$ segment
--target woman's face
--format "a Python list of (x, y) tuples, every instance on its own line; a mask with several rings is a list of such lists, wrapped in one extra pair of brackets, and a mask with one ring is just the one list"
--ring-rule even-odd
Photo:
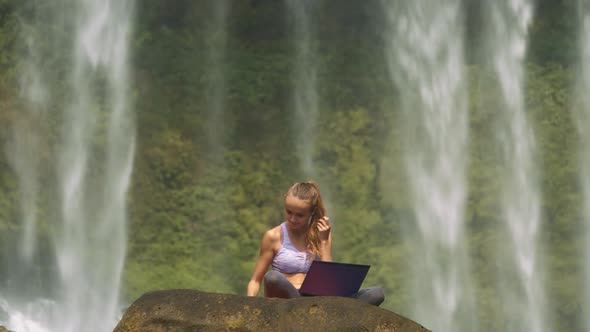
[(291, 229), (297, 230), (305, 228), (312, 213), (311, 209), (311, 205), (308, 201), (300, 199), (292, 195), (287, 195), (284, 204), (286, 221), (290, 225)]

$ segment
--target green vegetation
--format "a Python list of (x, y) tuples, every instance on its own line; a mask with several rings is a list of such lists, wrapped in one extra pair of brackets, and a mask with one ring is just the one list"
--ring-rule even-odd
[[(207, 46), (217, 43), (210, 34), (213, 1), (170, 1), (138, 0), (133, 46), (133, 94), (138, 130), (138, 143), (131, 191), (127, 262), (124, 277), (124, 299), (131, 301), (150, 289), (183, 288), (244, 294), (264, 231), (282, 220), (282, 194), (292, 182), (304, 180), (296, 150), (290, 73), (295, 61), (282, 1), (233, 0), (227, 23), (223, 126), (218, 137), (222, 151), (210, 151), (208, 89), (213, 78), (208, 71)], [(328, 201), (334, 225), (334, 260), (373, 264), (367, 283), (384, 285), (387, 297), (384, 307), (406, 315), (411, 302), (408, 253), (412, 248), (402, 238), (403, 223), (413, 220), (401, 157), (401, 143), (396, 88), (391, 84), (385, 64), (381, 13), (378, 0), (326, 0), (314, 9), (318, 44), (320, 115), (315, 155), (319, 182)], [(583, 282), (581, 274), (582, 231), (581, 196), (577, 172), (578, 135), (570, 113), (576, 55), (576, 24), (569, 14), (576, 9), (567, 1), (543, 0), (539, 5), (531, 36), (531, 50), (527, 67), (527, 108), (540, 151), (543, 204), (543, 229), (547, 287), (556, 331), (580, 330)], [(499, 290), (496, 280), (495, 252), (503, 243), (499, 213), (499, 167), (492, 126), (499, 103), (489, 68), (478, 58), (480, 22), (471, 17), (467, 20), (469, 45), (470, 153), (467, 234), (482, 330), (500, 330)], [(26, 107), (19, 95), (19, 72), (23, 65), (25, 47), (20, 27), (51, 32), (51, 38), (39, 39), (43, 56), (38, 59), (46, 77), (51, 78), (54, 99), (47, 104), (49, 119), (26, 119), (48, 137), (40, 157), (45, 165), (55, 165), (52, 155), (60, 122), (60, 104), (68, 95), (63, 73), (68, 69), (64, 27), (48, 18), (39, 19), (41, 9), (58, 16), (60, 7), (40, 8), (13, 0), (0, 0), (0, 140), (7, 143), (12, 125)], [(4, 265), (21, 227), (18, 222), (18, 183), (6, 154), (0, 154), (0, 241)], [(40, 220), (46, 223), (52, 216), (53, 191), (43, 193)], [(46, 189), (56, 186), (51, 168), (40, 175)], [(471, 14), (480, 15), (478, 1), (465, 1)], [(40, 242), (46, 243), (53, 227), (43, 224)]]

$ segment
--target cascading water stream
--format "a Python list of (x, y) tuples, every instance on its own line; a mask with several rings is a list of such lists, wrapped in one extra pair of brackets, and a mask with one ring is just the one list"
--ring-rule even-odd
[(413, 317), (433, 330), (445, 332), (458, 331), (477, 331), (477, 326), (464, 233), (464, 211), (466, 202), (467, 130), (467, 103), (465, 87), (465, 75), (462, 1), (455, 0), (433, 1), (384, 1), (383, 5), (389, 21), (389, 28), (386, 32), (387, 57), (391, 78), (399, 89), (402, 109), (401, 128), (404, 134), (404, 158), (416, 222), (406, 228), (404, 236), (412, 245)]
[(315, 167), (313, 159), (315, 147), (316, 133), (315, 133), (318, 116), (317, 71), (316, 64), (317, 60), (315, 56), (315, 44), (312, 37), (311, 12), (312, 6), (314, 1), (306, 0), (286, 0), (287, 8), (290, 15), (292, 15), (293, 25), (293, 38), (295, 45), (295, 63), (293, 71), (293, 98), (295, 117), (294, 126), (295, 132), (298, 136), (298, 154), (304, 174), (309, 177), (315, 176)]
[(226, 69), (227, 31), (227, 18), (230, 4), (228, 0), (219, 0), (213, 2), (211, 21), (208, 26), (207, 41), (207, 62), (208, 92), (205, 97), (205, 101), (208, 114), (207, 128), (209, 141), (208, 144), (209, 153), (213, 155), (214, 162), (220, 161), (224, 150), (223, 133), (225, 132), (224, 123), (226, 84)]
[(527, 122), (525, 111), (523, 85), (523, 62), (526, 54), (527, 42), (527, 31), (533, 16), (533, 5), (531, 0), (507, 0), (490, 2), (491, 32), (489, 41), (494, 68), (498, 78), (503, 98), (503, 103), (499, 112), (500, 125), (497, 132), (505, 169), (503, 176), (502, 206), (501, 210), (508, 234), (507, 243), (500, 243), (500, 255), (506, 262), (502, 266), (500, 286), (505, 319), (505, 330), (539, 332), (547, 330), (544, 289), (542, 284), (543, 274), (540, 257), (540, 197), (537, 172), (535, 165), (536, 148), (532, 129)]
[(584, 310), (582, 314), (584, 330), (590, 330), (590, 218), (590, 146), (586, 143), (590, 141), (590, 98), (587, 91), (590, 87), (590, 1), (586, 0), (578, 0), (578, 6), (580, 17), (579, 37), (580, 67), (576, 94), (576, 98), (579, 102), (574, 109), (575, 122), (580, 136), (579, 169), (583, 198), (583, 211), (585, 219), (585, 236), (584, 241), (585, 245), (582, 265), (584, 268), (584, 298), (582, 302)]
[(93, 331), (111, 331), (119, 314), (119, 291), (126, 250), (126, 198), (131, 176), (135, 146), (135, 131), (129, 95), (129, 41), (132, 25), (134, 4), (133, 0), (83, 0), (70, 5), (74, 12), (63, 12), (60, 20), (74, 19), (73, 44), (69, 88), (70, 101), (64, 105), (62, 139), (55, 148), (57, 176), (61, 207), (57, 208), (59, 215), (53, 241), (57, 265), (58, 275), (49, 278), (60, 283), (51, 287), (56, 299), (24, 299), (25, 306), (36, 310), (7, 307), (3, 309), (10, 316), (6, 326), (22, 332), (52, 331), (56, 332)]
[(18, 178), (19, 190), (20, 215), (23, 227), (22, 237), (18, 251), (24, 265), (30, 266), (36, 246), (37, 212), (37, 203), (39, 192), (39, 180), (38, 175), (40, 144), (40, 138), (34, 119), (43, 118), (48, 100), (48, 94), (44, 78), (39, 67), (40, 55), (37, 50), (38, 36), (29, 35), (26, 39), (26, 47), (28, 55), (28, 60), (23, 66), (23, 72), (20, 79), (21, 89), (21, 96), (27, 106), (26, 115), (17, 121), (13, 126), (12, 139), (7, 145), (6, 149), (8, 158)]

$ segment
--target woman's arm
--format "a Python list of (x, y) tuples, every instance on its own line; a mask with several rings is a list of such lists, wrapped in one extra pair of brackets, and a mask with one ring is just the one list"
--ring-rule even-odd
[(247, 289), (247, 296), (257, 296), (259, 292), (261, 282), (268, 268), (272, 262), (274, 255), (274, 251), (273, 247), (276, 239), (276, 235), (274, 234), (273, 230), (269, 230), (264, 235), (260, 245), (260, 249), (259, 256), (256, 263), (253, 274), (248, 284)]
[(332, 247), (331, 227), (329, 217), (325, 216), (318, 220), (317, 226), (319, 231), (320, 237), (320, 246), (319, 244), (320, 259), (323, 261), (332, 261), (331, 247)]

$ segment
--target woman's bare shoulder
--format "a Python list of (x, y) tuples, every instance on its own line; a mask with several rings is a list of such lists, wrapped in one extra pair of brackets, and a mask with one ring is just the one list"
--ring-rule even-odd
[(268, 240), (276, 241), (280, 240), (281, 236), (281, 227), (280, 225), (266, 231), (264, 237), (270, 239)]

